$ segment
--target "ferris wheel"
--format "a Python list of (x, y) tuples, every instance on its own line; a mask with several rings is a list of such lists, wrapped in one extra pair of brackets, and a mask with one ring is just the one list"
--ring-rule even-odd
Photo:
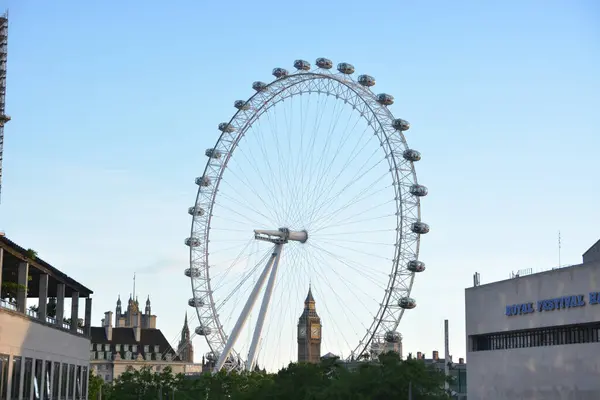
[(416, 181), (415, 165), (421, 158), (420, 152), (408, 147), (404, 134), (410, 127), (407, 121), (395, 118), (389, 109), (395, 100), (391, 94), (373, 92), (375, 77), (361, 74), (354, 80), (354, 65), (340, 62), (334, 70), (332, 60), (319, 57), (314, 68), (306, 60), (295, 60), (293, 73), (278, 67), (271, 72), (275, 79), (270, 83), (256, 81), (251, 85), (255, 93), (247, 99), (233, 102), (236, 110), (231, 119), (218, 125), (220, 133), (215, 145), (204, 152), (207, 159), (203, 174), (195, 179), (198, 189), (195, 204), (187, 210), (192, 217), (191, 234), (185, 241), (190, 250), (190, 266), (184, 272), (191, 282), (192, 295), (187, 304), (196, 310), (199, 324), (194, 333), (205, 338), (208, 348), (207, 359), (214, 361), (215, 370), (251, 370), (257, 366), (278, 367), (294, 360), (298, 335), (296, 322), (309, 286), (314, 297), (323, 323), (322, 350), (357, 360), (378, 354), (402, 342), (398, 326), (405, 311), (417, 307), (410, 295), (415, 275), (425, 270), (425, 264), (418, 258), (420, 235), (429, 233), (429, 226), (421, 221), (420, 198), (427, 195), (428, 189)]

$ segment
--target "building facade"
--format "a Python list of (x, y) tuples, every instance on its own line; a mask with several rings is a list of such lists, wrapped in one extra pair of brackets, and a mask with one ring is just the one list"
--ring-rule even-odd
[(600, 240), (586, 252), (582, 264), (514, 278), (507, 280), (465, 289), (468, 374), (468, 398), (473, 399), (506, 400), (533, 399), (555, 400), (562, 399), (600, 399)]
[(121, 302), (120, 297), (117, 302), (115, 321), (120, 326), (113, 326), (113, 312), (106, 312), (101, 327), (91, 327), (91, 343), (88, 350), (91, 361), (91, 367), (94, 373), (106, 382), (111, 382), (130, 368), (137, 369), (148, 368), (155, 372), (160, 372), (169, 366), (175, 374), (195, 374), (202, 370), (202, 364), (193, 364), (193, 349), (186, 317), (178, 350), (174, 350), (162, 332), (156, 328), (156, 316), (151, 314), (151, 303), (148, 296), (144, 313), (140, 312), (137, 300), (130, 296), (127, 309), (123, 314), (121, 310)]
[(321, 346), (322, 336), (321, 338), (322, 326), (321, 321), (316, 311), (315, 301), (313, 297), (310, 287), (304, 305), (304, 309), (298, 321), (298, 362), (319, 363), (321, 358)]
[[(87, 399), (89, 362), (91, 305), (90, 290), (38, 257), (37, 253), (31, 249), (26, 250), (0, 234), (0, 282), (1, 286), (0, 305), (0, 399)], [(81, 298), (86, 298), (84, 319), (79, 318), (79, 304)], [(65, 299), (71, 299), (70, 312), (65, 313)]]

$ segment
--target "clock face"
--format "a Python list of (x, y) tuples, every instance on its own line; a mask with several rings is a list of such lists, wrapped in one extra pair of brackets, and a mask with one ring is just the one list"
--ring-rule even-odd
[(306, 336), (306, 327), (300, 327), (299, 330), (299, 337), (301, 338), (305, 338)]
[(316, 339), (320, 337), (320, 329), (319, 325), (311, 325), (311, 337)]

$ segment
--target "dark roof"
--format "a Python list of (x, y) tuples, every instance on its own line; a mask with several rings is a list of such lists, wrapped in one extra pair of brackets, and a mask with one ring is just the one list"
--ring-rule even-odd
[[(159, 351), (161, 355), (170, 354), (173, 356), (173, 361), (181, 361), (163, 334), (159, 329), (141, 328), (140, 342), (136, 342), (134, 332), (134, 328), (128, 327), (124, 327), (112, 328), (112, 340), (107, 340), (105, 327), (91, 327), (91, 342), (93, 345), (98, 344), (110, 344), (110, 351), (116, 355), (115, 344), (124, 345), (138, 345), (137, 352), (133, 354), (132, 358), (134, 361), (139, 353), (146, 359), (146, 355), (144, 351), (144, 346), (149, 345), (151, 354), (153, 354), (153, 360), (155, 360), (154, 346), (159, 345)], [(122, 345), (119, 353), (122, 359), (125, 359)], [(96, 351), (95, 346), (92, 351)]]
[(30, 266), (44, 273), (45, 273), (64, 284), (68, 287), (80, 293), (80, 297), (88, 297), (94, 292), (86, 287), (37, 256), (33, 259), (29, 258), (28, 251), (9, 239), (5, 236), (0, 236), (0, 247), (6, 249), (8, 253), (20, 260), (28, 262)]

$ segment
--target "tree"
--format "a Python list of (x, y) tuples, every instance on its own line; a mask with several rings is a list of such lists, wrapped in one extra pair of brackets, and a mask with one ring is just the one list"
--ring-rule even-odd
[(103, 390), (105, 385), (103, 379), (96, 375), (92, 370), (89, 375), (88, 390), (88, 400), (95, 400), (99, 399), (99, 395), (102, 390), (103, 395), (103, 399), (107, 398), (104, 396), (105, 390)]
[(379, 356), (377, 362), (360, 362), (350, 365), (343, 363), (336, 359), (323, 360), (320, 364), (292, 363), (275, 374), (269, 374), (258, 371), (243, 373), (221, 371), (216, 374), (206, 373), (195, 379), (186, 379), (181, 375), (174, 375), (170, 369), (166, 369), (159, 373), (144, 368), (138, 371), (131, 369), (121, 375), (113, 384), (111, 398), (122, 400), (153, 400), (158, 398), (184, 400), (199, 399), (222, 400), (282, 399), (289, 400), (384, 400), (408, 397), (409, 385), (412, 385), (413, 400), (445, 400), (449, 399), (443, 388), (445, 377), (442, 372), (426, 365), (423, 361), (410, 358), (404, 361), (395, 353), (388, 353)]
[[(46, 309), (47, 315), (49, 317), (56, 318), (57, 302), (56, 298), (52, 297), (48, 301)], [(39, 306), (35, 305), (33, 305), (29, 307), (29, 309), (35, 312), (39, 312)], [(66, 320), (63, 322), (67, 322)]]
[(25, 285), (21, 285), (17, 283), (13, 282), (2, 282), (1, 288), (2, 294), (2, 299), (7, 299), (11, 303), (15, 303), (18, 294), (20, 290), (25, 290)]

